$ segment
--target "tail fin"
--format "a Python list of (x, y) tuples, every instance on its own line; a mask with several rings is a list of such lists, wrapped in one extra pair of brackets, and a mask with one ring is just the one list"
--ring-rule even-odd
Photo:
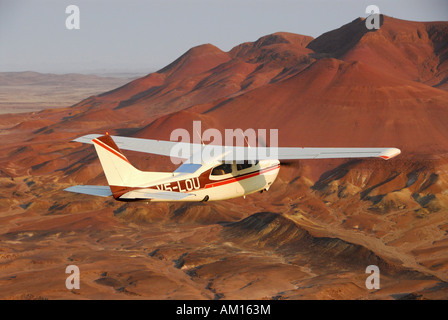
[(109, 185), (114, 186), (125, 186), (130, 183), (129, 178), (139, 172), (139, 170), (135, 168), (123, 154), (110, 136), (108, 134), (92, 140), (99, 158), (107, 180)]
[(172, 173), (162, 172), (147, 172), (141, 171), (135, 168), (123, 154), (115, 143), (110, 135), (107, 134), (92, 140), (99, 158), (107, 180), (114, 197), (119, 196), (125, 191), (126, 187), (137, 187), (154, 184), (155, 181), (172, 176)]

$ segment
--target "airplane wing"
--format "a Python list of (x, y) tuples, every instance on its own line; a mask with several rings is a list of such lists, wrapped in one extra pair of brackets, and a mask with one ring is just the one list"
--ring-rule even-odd
[(337, 158), (352, 158), (375, 157), (379, 157), (387, 160), (401, 154), (400, 150), (396, 148), (284, 148), (280, 147), (278, 150), (278, 158), (276, 159), (282, 160), (305, 159), (314, 159)]
[[(202, 161), (233, 161), (256, 160), (288, 160), (311, 159), (346, 158), (355, 158), (378, 157), (387, 160), (399, 155), (402, 152), (396, 148), (315, 148), (311, 147), (307, 148), (279, 147), (242, 147), (214, 146), (206, 145), (202, 150)], [(194, 158), (195, 154), (189, 162), (197, 163)]]
[[(156, 140), (138, 138), (115, 136), (111, 136), (120, 149), (149, 153), (182, 159), (186, 159), (190, 163), (205, 163), (213, 161), (234, 161), (275, 159), (282, 160), (314, 159), (337, 158), (354, 158), (377, 157), (387, 160), (401, 154), (400, 150), (396, 148), (314, 148), (270, 147), (237, 147), (213, 145), (203, 145), (199, 144)], [(91, 134), (72, 140), (79, 142), (92, 144), (92, 139), (97, 138), (102, 135), (96, 134)]]
[[(196, 196), (195, 194), (187, 193), (174, 192), (161, 190), (151, 189), (142, 189), (138, 190), (131, 191), (121, 196), (120, 199), (145, 199), (152, 200), (150, 199), (169, 200), (181, 200), (188, 197)], [(109, 186), (83, 185), (76, 186), (72, 186), (63, 190), (66, 191), (85, 194), (105, 197), (113, 195)]]

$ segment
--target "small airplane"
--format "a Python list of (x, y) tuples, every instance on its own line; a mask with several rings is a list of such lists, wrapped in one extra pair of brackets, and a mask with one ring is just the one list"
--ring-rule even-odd
[[(106, 135), (92, 134), (83, 136), (72, 141), (93, 144), (98, 155), (109, 186), (103, 186), (81, 185), (69, 187), (65, 191), (104, 197), (113, 196), (115, 200), (124, 201), (195, 201), (202, 202), (229, 199), (268, 190), (276, 179), (280, 168), (280, 161), (285, 160), (337, 158), (353, 158), (378, 157), (387, 160), (398, 155), (402, 152), (396, 148), (305, 148), (239, 147), (208, 145), (193, 143), (175, 142), (116, 136)], [(173, 156), (171, 150), (178, 145), (184, 148), (182, 156), (186, 160), (173, 172), (153, 172), (141, 171), (134, 167), (125, 156), (120, 149), (136, 151), (166, 156)], [(194, 157), (208, 148), (208, 157)]]

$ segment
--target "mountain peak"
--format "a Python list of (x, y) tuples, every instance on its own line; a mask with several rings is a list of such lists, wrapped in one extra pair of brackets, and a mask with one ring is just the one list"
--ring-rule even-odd
[(432, 86), (439, 85), (443, 86), (446, 81), (446, 73), (448, 69), (448, 63), (444, 63), (448, 52), (448, 22), (418, 22), (403, 20), (383, 15), (380, 15), (380, 28), (370, 30), (365, 27), (365, 18), (358, 18), (339, 28), (323, 34), (308, 44), (307, 48), (314, 51), (316, 58), (332, 57), (348, 61), (360, 61), (370, 65), (374, 65), (385, 72), (391, 72), (395, 75), (411, 80), (426, 83)]
[(223, 51), (216, 46), (212, 44), (208, 43), (204, 44), (203, 44), (193, 47), (186, 52), (185, 55), (198, 55), (212, 53), (224, 53)]
[(326, 54), (338, 58), (349, 50), (358, 43), (363, 36), (370, 31), (366, 28), (364, 19), (358, 18), (351, 22), (342, 26), (339, 28), (325, 33), (315, 39), (306, 46), (317, 53)]
[(370, 30), (366, 28), (366, 18), (357, 18), (339, 28), (325, 33), (310, 42), (306, 47), (318, 53), (325, 53), (337, 58), (341, 57), (360, 42), (364, 42), (375, 39), (383, 39), (383, 41), (400, 42), (421, 42), (430, 39), (446, 40), (447, 36), (448, 22), (418, 22), (399, 19), (380, 14), (380, 27), (378, 30), (374, 29)]
[(308, 61), (306, 56), (313, 52), (305, 47), (314, 39), (312, 37), (303, 35), (285, 32), (278, 32), (261, 37), (253, 42), (246, 42), (234, 47), (229, 53), (232, 58), (240, 59), (248, 63), (271, 64), (277, 65), (279, 62), (286, 67), (290, 68), (297, 64), (302, 63), (304, 59)]
[(231, 59), (228, 53), (224, 52), (217, 47), (211, 44), (203, 44), (198, 46), (197, 46), (190, 49), (180, 57), (164, 68), (157, 72), (167, 74), (167, 76), (171, 76), (175, 74), (179, 76), (191, 76), (212, 69), (212, 68)]
[(287, 43), (304, 47), (315, 38), (312, 37), (293, 33), (285, 32), (277, 32), (272, 34), (261, 37), (252, 44), (256, 47), (260, 47), (278, 44)]

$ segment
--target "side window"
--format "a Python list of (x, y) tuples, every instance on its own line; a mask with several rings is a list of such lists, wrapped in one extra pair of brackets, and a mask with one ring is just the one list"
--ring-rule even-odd
[(245, 159), (243, 163), (237, 163), (237, 170), (243, 170), (251, 167), (252, 166), (252, 162), (247, 160), (246, 161)]
[(232, 165), (230, 164), (223, 164), (221, 165), (216, 167), (212, 170), (211, 175), (222, 175), (227, 174), (232, 172)]
[(243, 163), (237, 164), (237, 170), (243, 170), (249, 168), (254, 165), (256, 165), (260, 162), (257, 160), (256, 161), (250, 160), (245, 160)]

